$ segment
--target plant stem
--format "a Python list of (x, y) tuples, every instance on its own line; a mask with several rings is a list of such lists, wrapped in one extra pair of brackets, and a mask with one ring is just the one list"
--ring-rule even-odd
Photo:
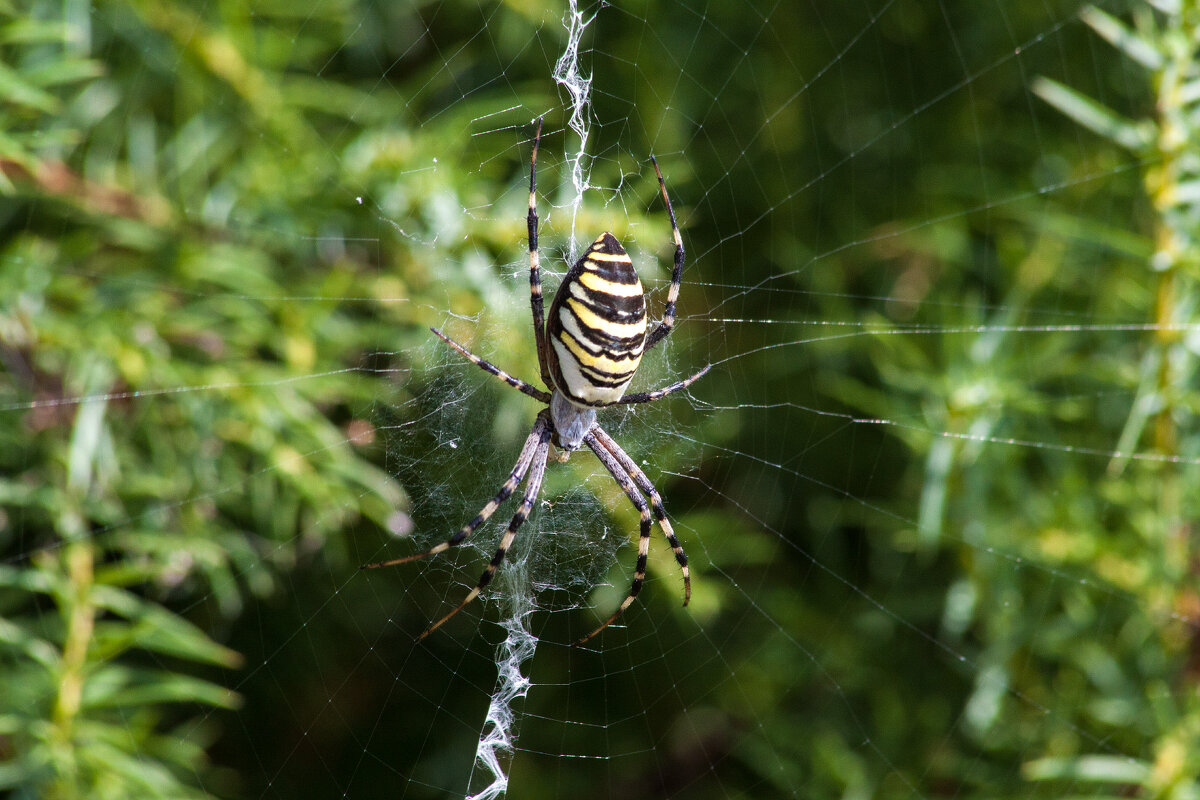
[(52, 718), (54, 729), (53, 739), (58, 776), (49, 796), (63, 800), (78, 796), (78, 773), (75, 752), (75, 723), (81, 709), (88, 650), (94, 629), (95, 608), (91, 600), (94, 571), (94, 551), (89, 541), (68, 542), (64, 547), (64, 558), (70, 590), (62, 598), (66, 627), (57, 692)]

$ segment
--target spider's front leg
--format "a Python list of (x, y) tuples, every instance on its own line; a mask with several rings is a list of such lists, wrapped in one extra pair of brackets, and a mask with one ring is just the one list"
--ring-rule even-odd
[(611, 405), (639, 404), (651, 402), (687, 387), (706, 374), (713, 365), (709, 364), (696, 373), (683, 380), (654, 391), (642, 393), (627, 394)]
[(549, 394), (513, 376), (496, 366), (472, 353), (464, 347), (448, 337), (432, 326), (430, 330), (453, 349), (477, 366), (525, 394), (544, 403), (549, 403), (551, 398)]
[(677, 300), (679, 295), (685, 258), (685, 251), (673, 208), (668, 195), (664, 179), (656, 159), (651, 155), (651, 161), (654, 167), (663, 199), (667, 209), (672, 227), (672, 235), (674, 246), (674, 259), (672, 277), (663, 318), (658, 327), (648, 335), (645, 344), (646, 352), (672, 332), (674, 326)]
[(553, 387), (548, 358), (548, 348), (545, 331), (544, 306), (540, 274), (540, 259), (538, 245), (538, 226), (539, 222), (536, 207), (536, 168), (538, 151), (542, 130), (543, 118), (539, 116), (534, 137), (530, 168), (529, 199), (527, 218), (527, 228), (530, 274), (531, 307), (536, 349), (538, 358), (541, 378), (546, 387)]

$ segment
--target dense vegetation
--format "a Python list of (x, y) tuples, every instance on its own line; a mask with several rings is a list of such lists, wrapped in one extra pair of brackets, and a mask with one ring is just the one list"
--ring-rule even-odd
[[(679, 327), (652, 379), (716, 365), (693, 398), (616, 420), (619, 436), (659, 483), (697, 570), (697, 601), (682, 612), (669, 553), (656, 541), (651, 583), (623, 629), (585, 653), (561, 646), (596, 623), (585, 608), (544, 613), (510, 797), (1200, 797), (1200, 604), (1194, 536), (1200, 456), (1196, 367), (1200, 7), (1160, 0), (1102, 11), (1075, 3), (947, 4), (681, 4), (642, 0), (600, 8), (583, 55), (593, 78), (592, 185), (578, 220), (579, 237), (609, 227), (664, 263), (668, 230), (644, 153), (661, 157), (692, 253)], [(238, 797), (438, 797), (465, 790), (493, 676), (491, 610), (462, 615), (457, 634), (413, 640), (476, 576), (482, 560), (362, 576), (357, 565), (411, 547), (393, 537), (415, 526), (430, 542), (467, 518), (508, 471), (534, 406), (450, 359), (429, 340), (432, 323), (533, 378), (522, 257), (529, 120), (548, 114), (542, 177), (547, 260), (567, 246), (566, 157), (576, 145), (552, 70), (564, 42), (557, 3), (197, 3), (133, 0), (96, 5), (36, 0), (4, 6), (0, 30), (0, 786), (21, 798)], [(584, 457), (551, 476), (543, 517), (633, 532), (636, 519)], [(572, 567), (617, 587), (596, 600), (565, 579), (544, 605), (610, 607), (628, 581), (629, 549)], [(574, 759), (597, 733), (566, 720), (602, 722), (603, 758)], [(662, 267), (643, 273), (661, 303)]]

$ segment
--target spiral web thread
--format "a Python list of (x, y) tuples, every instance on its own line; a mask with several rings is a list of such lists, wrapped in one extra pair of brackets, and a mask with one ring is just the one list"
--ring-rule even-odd
[[(505, 569), (496, 574), (504, 620), (502, 625), (508, 634), (496, 649), (497, 678), (476, 750), (468, 800), (494, 800), (505, 795), (508, 783), (507, 769), (512, 757), (519, 728), (519, 707), (532, 685), (523, 672), (523, 665), (535, 655), (538, 639), (527, 626), (534, 607), (533, 587), (528, 568), (529, 550), (523, 547), (519, 553), (512, 553)], [(553, 72), (554, 81), (564, 88), (569, 96), (571, 113), (567, 126), (578, 135), (579, 149), (569, 161), (574, 194), (570, 202), (572, 218), (568, 261), (574, 261), (578, 255), (575, 237), (576, 218), (587, 186), (586, 146), (588, 141), (591, 76), (584, 77), (579, 71), (579, 49), (583, 34), (594, 17), (585, 18), (576, 0), (571, 0), (562, 22), (567, 31), (567, 42)], [(473, 788), (486, 782), (484, 787), (471, 795)]]

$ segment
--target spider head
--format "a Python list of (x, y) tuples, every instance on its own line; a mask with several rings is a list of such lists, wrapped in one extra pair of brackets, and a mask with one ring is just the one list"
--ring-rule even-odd
[(550, 406), (550, 417), (553, 429), (553, 444), (567, 453), (577, 450), (582, 446), (584, 438), (596, 423), (596, 412), (594, 408), (577, 405), (566, 398), (561, 391), (556, 390), (552, 396)]

